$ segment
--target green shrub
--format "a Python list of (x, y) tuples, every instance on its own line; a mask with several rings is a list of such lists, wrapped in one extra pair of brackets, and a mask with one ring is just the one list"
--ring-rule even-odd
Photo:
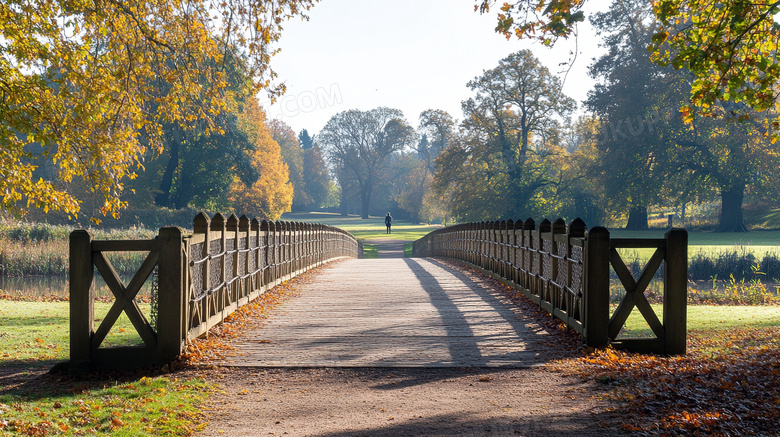
[(689, 279), (693, 281), (708, 281), (714, 279), (729, 280), (733, 278), (736, 282), (759, 280), (766, 282), (780, 282), (780, 261), (776, 254), (766, 254), (760, 261), (754, 254), (744, 251), (737, 251), (720, 253), (713, 259), (701, 253), (697, 254), (689, 264), (688, 273)]

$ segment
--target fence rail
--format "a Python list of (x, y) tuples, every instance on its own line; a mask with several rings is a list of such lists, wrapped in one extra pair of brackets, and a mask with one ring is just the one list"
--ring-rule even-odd
[[(276, 285), (312, 268), (339, 258), (362, 256), (362, 246), (352, 235), (338, 228), (320, 224), (267, 221), (217, 214), (212, 218), (202, 212), (195, 217), (191, 234), (177, 227), (161, 228), (155, 239), (97, 241), (85, 230), (72, 231), (70, 238), (70, 364), (72, 369), (93, 368), (117, 368), (169, 363), (184, 351), (188, 341), (204, 334), (234, 311)], [(128, 347), (100, 347), (122, 312), (127, 315), (144, 344)], [(148, 251), (147, 257), (126, 286), (111, 264), (106, 252)], [(94, 279), (95, 269), (104, 279), (116, 300), (98, 327), (94, 327)], [(136, 296), (151, 276), (156, 280), (156, 323), (151, 323), (139, 308)]]
[[(552, 222), (546, 219), (537, 225), (533, 219), (515, 222), (511, 220), (462, 224), (437, 230), (416, 241), (413, 247), (413, 257), (442, 256), (465, 261), (507, 281), (542, 308), (580, 333), (586, 345), (598, 347), (610, 344), (636, 351), (671, 354), (684, 354), (686, 350), (687, 261), (687, 230), (671, 229), (661, 239), (611, 239), (607, 228), (597, 227), (587, 230), (584, 221), (576, 219), (567, 226), (562, 218)], [(654, 254), (636, 279), (618, 253), (619, 248), (655, 248)], [(654, 338), (617, 338), (633, 308), (638, 310), (654, 334)], [(644, 294), (654, 275), (663, 265), (663, 319), (658, 318)], [(610, 317), (610, 266), (624, 288), (622, 299)]]

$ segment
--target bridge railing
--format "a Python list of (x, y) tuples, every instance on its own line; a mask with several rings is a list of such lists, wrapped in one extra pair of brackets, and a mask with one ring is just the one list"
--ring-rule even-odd
[[(413, 243), (413, 257), (440, 256), (463, 260), (501, 278), (540, 306), (581, 334), (585, 344), (594, 347), (613, 345), (635, 351), (669, 354), (684, 354), (686, 350), (687, 272), (687, 230), (673, 229), (667, 231), (664, 238), (650, 239), (611, 238), (607, 228), (597, 227), (587, 230), (584, 221), (576, 219), (567, 226), (561, 218), (554, 222), (545, 219), (537, 226), (533, 219), (522, 221), (502, 221), (460, 224), (434, 231)], [(617, 250), (622, 248), (653, 248), (654, 253), (638, 277), (634, 277)], [(617, 338), (634, 307), (638, 310), (654, 334), (651, 338)], [(658, 318), (644, 293), (656, 273), (663, 266), (663, 300), (662, 319)], [(621, 300), (610, 316), (610, 267), (623, 288)]]
[[(104, 368), (134, 367), (169, 363), (184, 351), (189, 341), (206, 333), (231, 313), (273, 287), (319, 265), (344, 257), (362, 257), (362, 246), (352, 235), (338, 228), (320, 224), (266, 221), (218, 214), (211, 218), (203, 212), (195, 217), (191, 234), (178, 227), (161, 228), (154, 240), (94, 240), (87, 230), (72, 231), (70, 238), (70, 365), (72, 369), (99, 367)], [(124, 311), (142, 340), (144, 345), (124, 347), (101, 347), (107, 335)], [(107, 252), (149, 252), (131, 280), (125, 285), (111, 264)], [(116, 299), (96, 330), (94, 309), (95, 295), (94, 278), (96, 269), (102, 277)], [(139, 291), (151, 277), (155, 323), (149, 320), (140, 309), (137, 299)]]

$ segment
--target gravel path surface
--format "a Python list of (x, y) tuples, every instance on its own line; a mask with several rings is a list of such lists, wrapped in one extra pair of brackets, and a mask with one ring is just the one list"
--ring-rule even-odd
[(201, 436), (369, 436), (590, 436), (609, 435), (593, 417), (604, 408), (604, 403), (596, 400), (597, 389), (576, 379), (565, 378), (541, 369), (362, 369), (274, 369), (222, 368), (211, 375), (219, 381), (224, 393), (212, 399), (211, 422)]

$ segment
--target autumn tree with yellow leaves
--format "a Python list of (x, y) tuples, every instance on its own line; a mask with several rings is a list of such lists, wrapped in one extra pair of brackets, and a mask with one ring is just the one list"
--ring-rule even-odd
[(293, 198), (293, 186), (290, 182), (288, 166), (283, 162), (280, 145), (273, 139), (272, 133), (267, 124), (266, 115), (255, 99), (251, 98), (246, 103), (244, 111), (239, 114), (238, 126), (246, 133), (249, 142), (256, 148), (251, 154), (252, 164), (259, 174), (259, 178), (251, 186), (247, 186), (240, 177), (236, 176), (230, 190), (229, 197), (237, 213), (262, 219), (278, 220), (284, 212), (290, 211)]
[[(185, 129), (199, 128), (207, 135), (221, 130), (213, 121), (224, 111), (227, 95), (252, 95), (264, 88), (272, 95), (278, 95), (284, 88), (273, 85), (269, 61), (274, 52), (270, 45), (279, 38), (284, 20), (304, 14), (316, 0), (236, 0), (227, 2), (168, 0), (142, 0), (134, 2), (95, 0), (11, 0), (0, 3), (0, 192), (5, 207), (18, 213), (32, 207), (78, 214), (81, 200), (67, 188), (71, 181), (86, 179), (91, 189), (105, 198), (102, 214), (115, 213), (124, 205), (120, 197), (124, 180), (143, 168), (141, 158), (146, 150), (162, 151), (166, 144), (163, 125), (176, 124)], [(236, 85), (225, 72), (240, 58), (243, 80)]]

